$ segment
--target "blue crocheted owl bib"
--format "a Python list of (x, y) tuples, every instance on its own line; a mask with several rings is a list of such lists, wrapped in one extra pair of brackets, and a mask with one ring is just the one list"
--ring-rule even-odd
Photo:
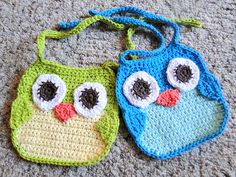
[[(168, 24), (173, 28), (174, 32), (173, 38), (167, 46), (165, 46), (163, 37), (160, 38), (161, 43), (159, 48), (153, 51), (133, 50), (127, 50), (120, 55), (119, 66), (116, 84), (116, 96), (123, 115), (124, 120), (130, 132), (139, 148), (146, 154), (152, 157), (160, 159), (167, 159), (183, 153), (191, 149), (220, 135), (226, 127), (228, 116), (228, 108), (219, 83), (212, 73), (208, 70), (206, 65), (200, 54), (196, 51), (184, 45), (179, 42), (179, 35), (180, 31), (177, 24), (161, 16), (131, 7), (123, 7), (101, 12), (92, 11), (91, 13), (108, 17), (115, 13), (124, 12), (133, 13), (149, 20), (156, 20)], [(128, 24), (130, 18), (116, 17), (111, 17), (116, 22)], [(136, 60), (128, 60), (126, 56), (137, 56), (143, 58)]]

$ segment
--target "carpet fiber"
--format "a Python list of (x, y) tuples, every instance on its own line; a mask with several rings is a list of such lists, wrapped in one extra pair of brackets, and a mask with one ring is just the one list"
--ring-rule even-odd
[[(189, 176), (193, 177), (206, 176), (229, 176), (236, 177), (236, 117), (235, 113), (236, 107), (236, 32), (236, 4), (235, 0), (218, 1), (214, 0), (183, 0), (175, 1), (167, 0), (163, 1), (149, 0), (126, 0), (106, 1), (92, 0), (77, 1), (69, 0), (65, 1), (41, 0), (34, 1), (24, 0), (0, 0), (0, 177), (31, 176), (53, 177), (68, 176), (94, 177), (113, 176), (117, 177), (128, 176), (140, 177), (145, 176)], [(122, 120), (118, 136), (108, 156), (99, 164), (87, 167), (65, 167), (33, 163), (23, 160), (14, 150), (10, 140), (10, 130), (9, 126), (10, 108), (12, 102), (16, 97), (16, 89), (23, 72), (36, 60), (36, 45), (35, 40), (38, 33), (47, 28), (53, 28), (58, 21), (76, 19), (87, 13), (89, 9), (101, 10), (125, 5), (131, 5), (158, 13), (167, 17), (194, 17), (202, 21), (203, 25), (202, 29), (190, 29), (182, 28), (181, 42), (199, 51), (205, 59), (207, 65), (220, 81), (231, 110), (229, 122), (226, 131), (222, 136), (191, 151), (170, 160), (162, 161), (147, 157), (136, 147)], [(45, 55), (47, 59), (59, 62), (66, 65), (82, 67), (100, 64), (107, 60), (118, 61), (118, 54), (125, 49), (124, 33), (110, 30), (106, 32), (94, 24), (79, 35), (59, 41), (48, 40)], [(149, 33), (137, 33), (134, 38), (135, 43), (139, 49), (153, 49), (156, 42)]]

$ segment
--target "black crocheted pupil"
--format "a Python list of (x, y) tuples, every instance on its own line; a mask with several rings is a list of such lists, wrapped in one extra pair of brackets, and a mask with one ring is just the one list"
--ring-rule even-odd
[(57, 93), (58, 87), (56, 87), (56, 85), (50, 81), (45, 81), (47, 82), (42, 82), (38, 90), (38, 94), (40, 98), (41, 98), (45, 101), (49, 101), (55, 98), (55, 97)]
[(142, 78), (140, 79), (138, 78), (134, 83), (132, 90), (133, 94), (139, 98), (143, 99), (147, 98), (150, 94), (151, 92), (150, 85), (146, 80), (145, 82)]
[(176, 76), (179, 81), (185, 83), (189, 81), (192, 77), (193, 73), (192, 72), (192, 68), (191, 70), (190, 66), (184, 65), (178, 65), (175, 71)]
[(85, 88), (82, 92), (82, 93), (79, 98), (80, 98), (79, 101), (80, 102), (82, 102), (83, 106), (89, 109), (89, 110), (91, 109), (98, 104), (99, 93), (95, 90), (97, 89), (93, 89), (91, 86), (89, 89)]

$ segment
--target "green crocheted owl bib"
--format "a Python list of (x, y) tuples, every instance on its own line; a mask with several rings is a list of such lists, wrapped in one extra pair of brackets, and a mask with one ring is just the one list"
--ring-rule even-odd
[(81, 32), (88, 26), (97, 21), (102, 21), (118, 29), (124, 29), (124, 25), (118, 24), (100, 16), (96, 16), (87, 19), (82, 22), (75, 28), (67, 32), (61, 32), (49, 30), (45, 30), (39, 35), (37, 40), (38, 48), (38, 57), (35, 63), (27, 69), (20, 81), (17, 97), (12, 106), (10, 122), (10, 126), (12, 130), (12, 140), (13, 144), (20, 156), (29, 161), (59, 165), (72, 166), (86, 165), (93, 164), (103, 159), (108, 153), (116, 137), (119, 125), (118, 108), (115, 96), (115, 74), (112, 68), (113, 64), (109, 61), (100, 66), (85, 68), (77, 68), (63, 65), (51, 61), (45, 60), (42, 54), (45, 47), (45, 38), (58, 39), (62, 39)]

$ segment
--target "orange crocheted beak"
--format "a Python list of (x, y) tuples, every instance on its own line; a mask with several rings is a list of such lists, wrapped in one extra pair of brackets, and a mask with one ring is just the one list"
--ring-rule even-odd
[(164, 106), (169, 106), (167, 107), (175, 106), (180, 98), (180, 94), (179, 90), (175, 89), (171, 89), (167, 90), (161, 93), (160, 94), (158, 97), (156, 103), (157, 101), (157, 104)]
[(55, 116), (56, 118), (63, 122), (65, 122), (76, 114), (76, 112), (73, 104), (62, 103), (58, 105), (54, 108)]

